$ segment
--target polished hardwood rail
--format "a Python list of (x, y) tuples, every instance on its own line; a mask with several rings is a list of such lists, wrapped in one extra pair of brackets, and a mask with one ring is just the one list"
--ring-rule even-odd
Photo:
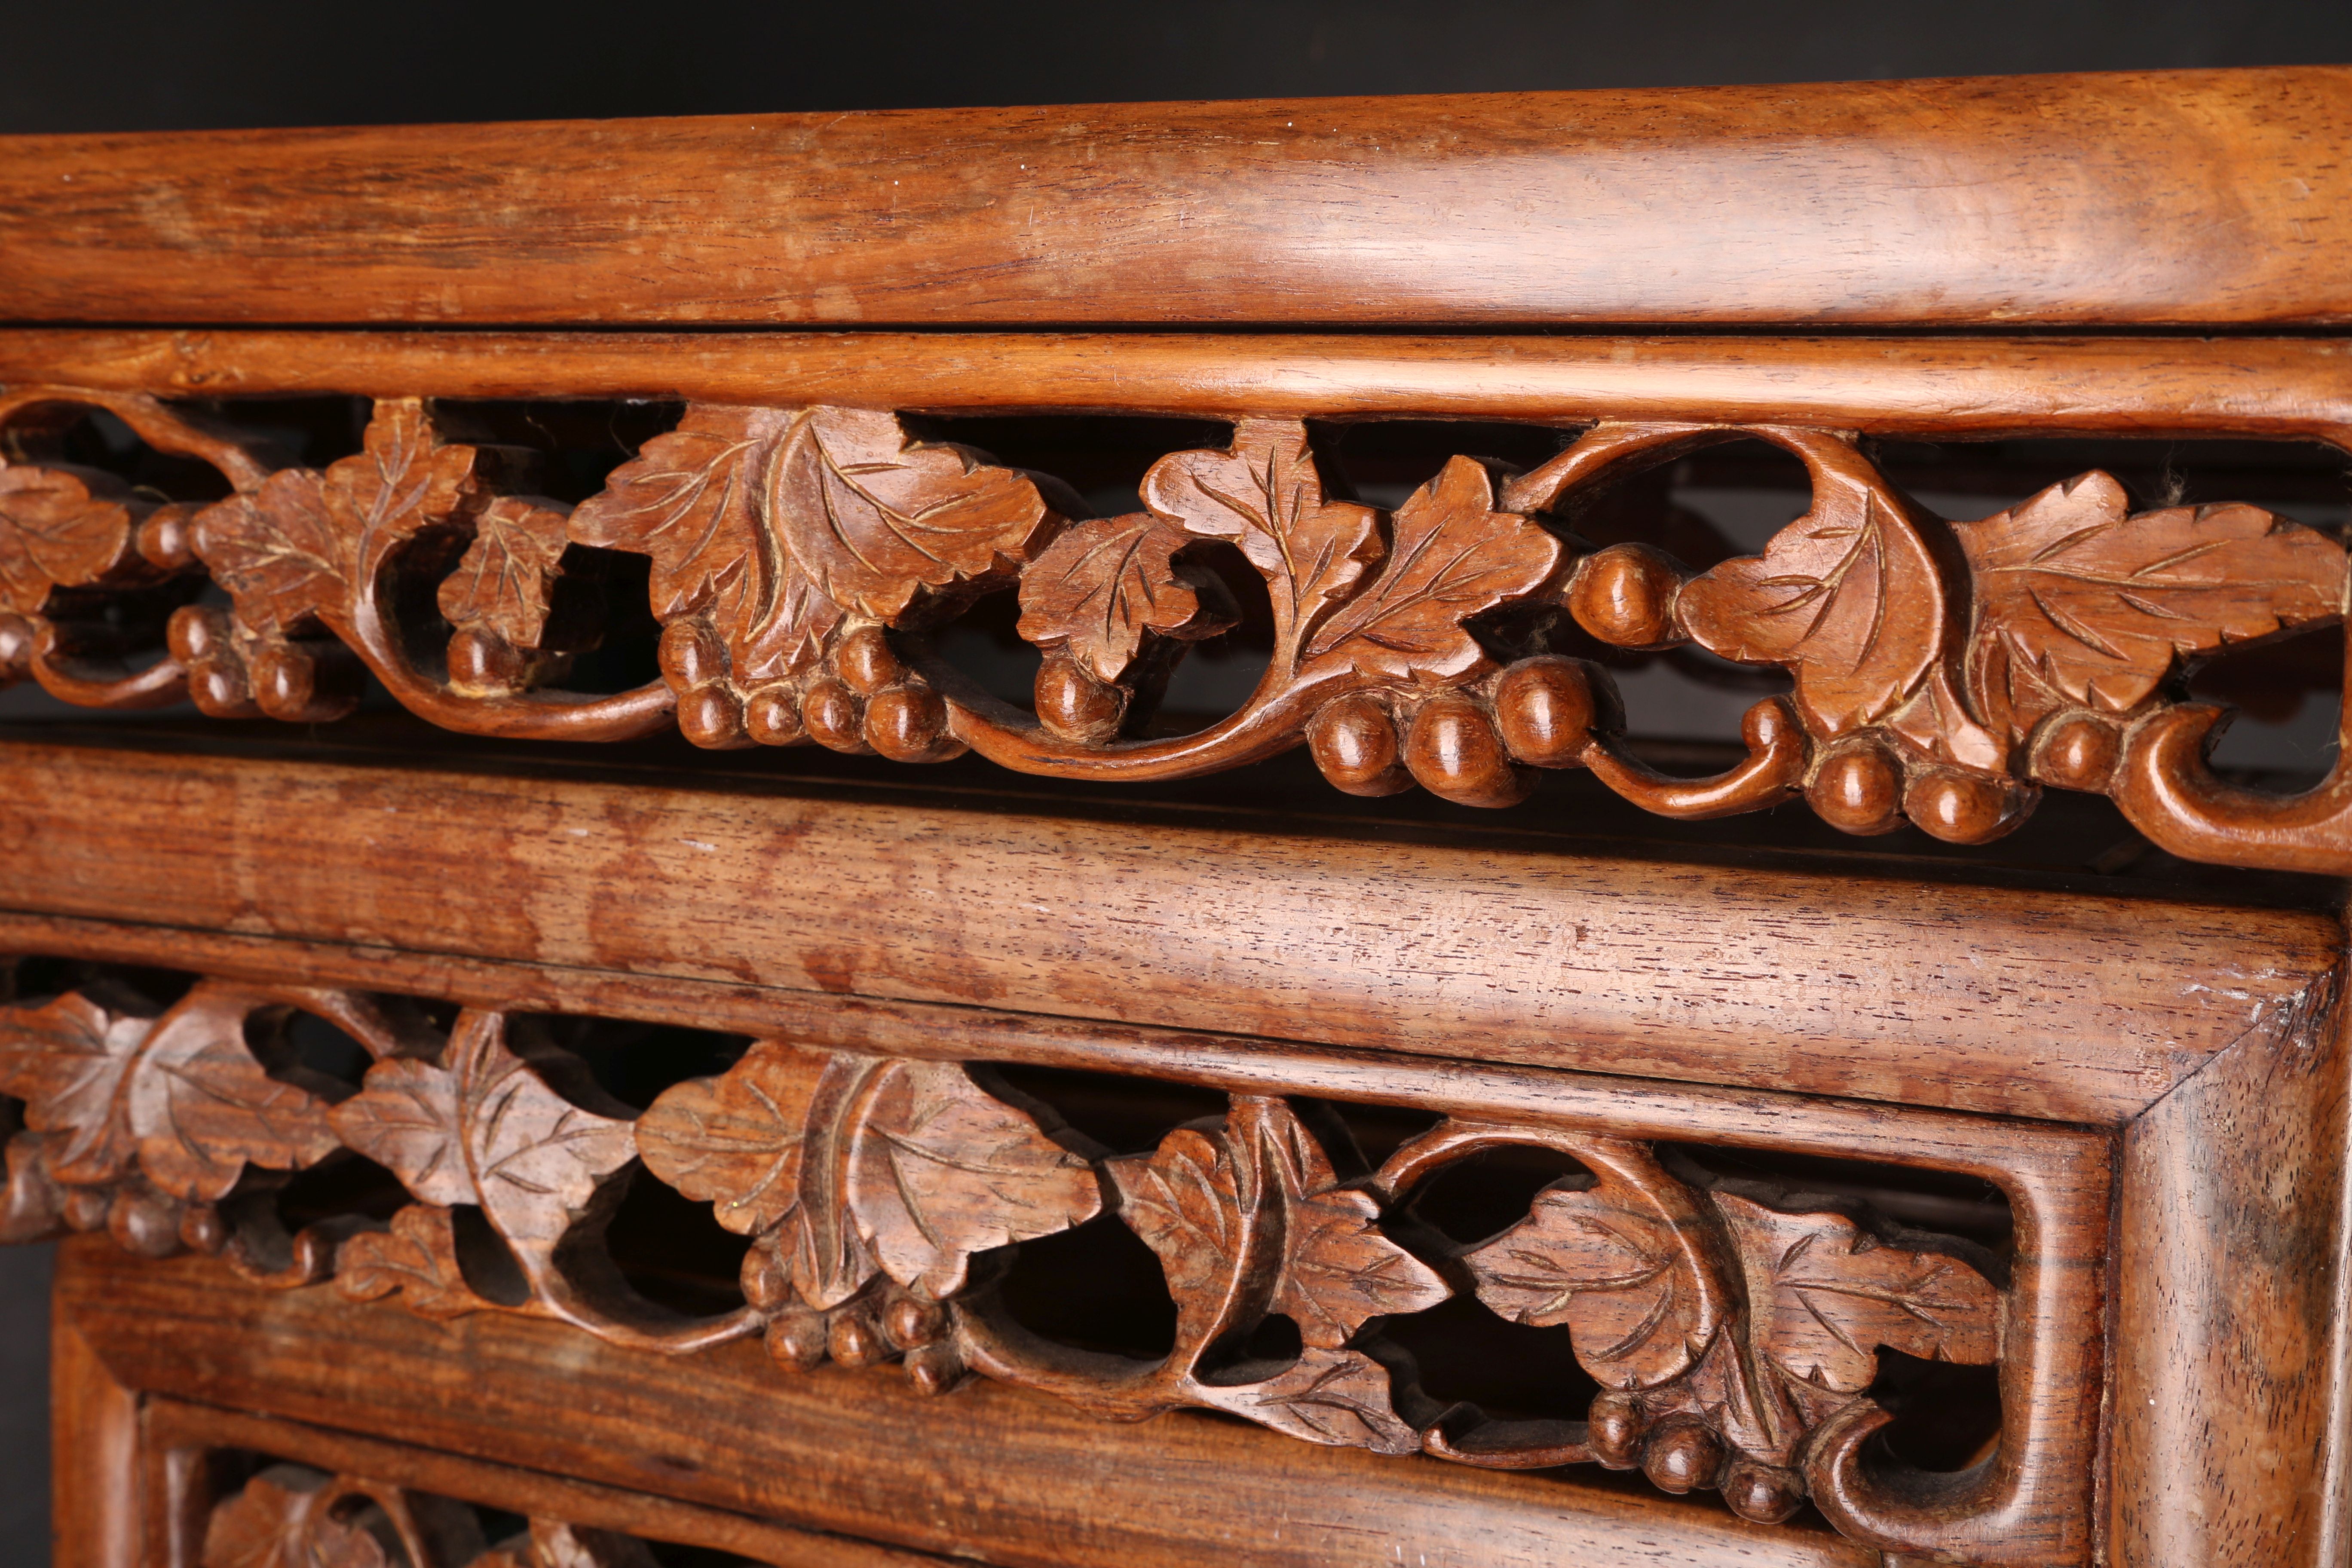
[(0, 172), (0, 289), (16, 321), (346, 323), (1071, 324), (1337, 322), (1392, 325), (1685, 321), (1948, 326), (2317, 323), (2352, 319), (2345, 268), (2347, 70), (2316, 68), (1617, 92), (729, 117), (724, 119), (10, 139)]

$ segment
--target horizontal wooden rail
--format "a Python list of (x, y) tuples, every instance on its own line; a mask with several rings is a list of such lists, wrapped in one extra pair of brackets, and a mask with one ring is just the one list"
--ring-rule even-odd
[(1613, 92), (1129, 105), (308, 131), (23, 137), (0, 140), (0, 312), (20, 321), (873, 324), (1396, 323), (2316, 324), (2352, 319), (2352, 70), (2315, 68)]
[(719, 403), (817, 403), (940, 412), (1049, 410), (1205, 415), (1473, 417), (1566, 423), (1599, 418), (1812, 424), (1886, 435), (2107, 434), (2327, 438), (2352, 448), (2352, 343), (2326, 338), (1542, 337), (1146, 333), (655, 332), (186, 330), (0, 329), (0, 388), (49, 385), (173, 396), (677, 397)]
[(1749, 1087), (2108, 1124), (2126, 1121), (2237, 1040), (2306, 1030), (2342, 948), (2336, 922), (2318, 916), (1539, 853), (1508, 836), (1372, 834), (1307, 840), (1182, 814), (1150, 822), (1021, 816), (940, 801), (876, 802), (442, 770), (260, 761), (54, 745), (26, 740), (0, 750), (0, 909), (904, 1002), (939, 1003), (1437, 1057)]

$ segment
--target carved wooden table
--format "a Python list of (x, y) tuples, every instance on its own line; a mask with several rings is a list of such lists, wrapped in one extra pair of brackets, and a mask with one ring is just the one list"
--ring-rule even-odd
[[(1787, 89), (7, 141), (0, 174), (0, 675), (33, 692), (0, 745), (5, 1237), (68, 1234), (56, 1297), (60, 1562), (97, 1565), (829, 1563), (2342, 1563), (2348, 1545), (2343, 876), (2352, 871), (2352, 773), (2289, 791), (2210, 754), (2223, 690), (2283, 711), (2341, 668), (2343, 456), (2351, 450), (2352, 71), (2331, 69)], [(1664, 746), (1640, 700), (1677, 669), (1738, 694), (1738, 742)], [(1793, 496), (1748, 540), (1689, 497)]]

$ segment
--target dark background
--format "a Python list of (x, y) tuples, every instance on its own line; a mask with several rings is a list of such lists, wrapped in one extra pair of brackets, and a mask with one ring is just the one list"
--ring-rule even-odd
[[(1950, 75), (2352, 62), (2352, 0), (2126, 3), (1810, 4), (1453, 0), (1085, 0), (1020, 5), (846, 3), (503, 6), (470, 0), (331, 5), (276, 0), (162, 4), (0, 0), (0, 134), (1273, 96), (1621, 88)], [(47, 1562), (46, 1291), (48, 1247), (0, 1253), (0, 1565)]]

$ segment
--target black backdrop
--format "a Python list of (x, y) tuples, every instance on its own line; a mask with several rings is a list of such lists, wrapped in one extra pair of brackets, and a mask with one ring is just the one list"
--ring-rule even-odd
[[(206, 5), (0, 0), (0, 133), (178, 129), (1267, 96), (1641, 87), (2022, 72), (2352, 62), (2352, 4), (2345, 0), (1983, 0), (1965, 5), (1831, 0), (1798, 6), (1718, 0), (1033, 0), (1033, 4), (891, 4), (877, 0), (496, 5), (486, 0), (219, 0)], [(24, 1568), (47, 1561), (45, 1247), (0, 1252), (0, 1566)]]

